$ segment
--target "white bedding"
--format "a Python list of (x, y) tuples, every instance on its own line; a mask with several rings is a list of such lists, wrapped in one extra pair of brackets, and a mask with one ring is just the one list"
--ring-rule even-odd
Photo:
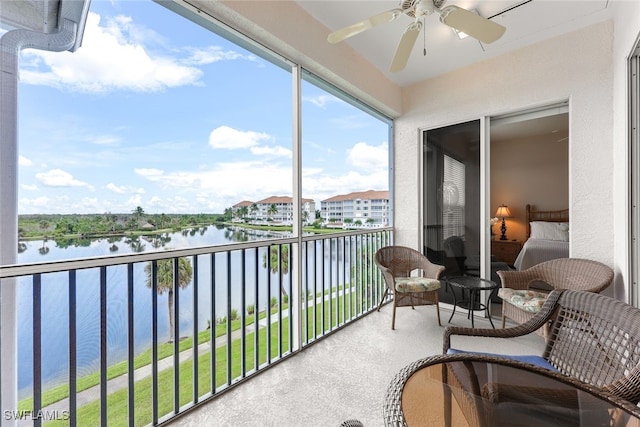
[(547, 240), (530, 238), (524, 243), (523, 247), (515, 261), (514, 265), (517, 270), (524, 270), (539, 263), (553, 259), (560, 258), (565, 258), (569, 257), (569, 242), (565, 241)]

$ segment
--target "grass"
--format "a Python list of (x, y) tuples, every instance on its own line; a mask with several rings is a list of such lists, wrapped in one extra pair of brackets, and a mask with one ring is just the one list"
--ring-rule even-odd
[[(134, 397), (135, 401), (135, 425), (146, 425), (152, 423), (152, 380), (150, 376), (135, 383)], [(107, 419), (109, 425), (127, 425), (129, 419), (128, 406), (128, 389), (122, 389), (109, 395), (107, 399)], [(174, 368), (170, 368), (158, 373), (158, 413), (163, 415), (173, 413)], [(182, 406), (192, 401), (194, 384), (193, 377), (193, 360), (188, 360), (179, 364), (179, 401)], [(201, 396), (211, 392), (211, 353), (208, 352), (198, 356), (198, 395)], [(79, 408), (77, 414), (78, 426), (94, 426), (100, 424), (100, 401), (95, 401)], [(228, 382), (227, 375), (227, 345), (215, 349), (215, 382), (216, 388), (223, 386)], [(233, 341), (231, 347), (232, 378), (238, 378), (241, 373), (241, 339)], [(245, 370), (254, 369), (253, 364), (255, 351), (254, 344), (254, 333), (248, 333), (246, 340), (246, 357)], [(276, 322), (271, 325), (271, 358), (279, 357), (277, 344), (279, 324)], [(259, 338), (259, 364), (265, 363), (267, 358), (266, 349), (267, 333), (260, 333)], [(288, 348), (288, 319), (283, 319), (282, 348)], [(46, 424), (49, 426), (66, 425), (66, 421), (59, 420)]]
[[(363, 311), (361, 295), (341, 294), (338, 289), (337, 295), (318, 304), (315, 312), (312, 307), (306, 311), (306, 336), (302, 338), (307, 343)], [(261, 328), (258, 333), (258, 366), (254, 366), (256, 356), (254, 332), (249, 332), (245, 335), (244, 348), (245, 372), (255, 371), (267, 361), (267, 339), (270, 338), (271, 348), (270, 359), (276, 359), (289, 352), (289, 317), (283, 317), (281, 330), (278, 315), (278, 307), (271, 309), (272, 321), (269, 338), (266, 329)], [(227, 373), (227, 345), (217, 347), (215, 351), (215, 389), (234, 382), (241, 378), (242, 342), (240, 338), (231, 342), (231, 372)], [(135, 425), (146, 425), (152, 422), (152, 382), (150, 376), (136, 382), (134, 388), (134, 408)], [(158, 372), (158, 409), (159, 417), (174, 412), (173, 392), (174, 388), (174, 367)], [(107, 396), (107, 417), (109, 425), (126, 425), (129, 419), (128, 400), (128, 390), (124, 388)], [(179, 406), (185, 405), (193, 401), (194, 388), (193, 373), (193, 360), (190, 359), (179, 364)], [(198, 354), (198, 397), (217, 391), (212, 389), (211, 360), (211, 351)], [(78, 425), (85, 426), (100, 425), (100, 400), (81, 406), (77, 411)], [(68, 385), (63, 385), (44, 392), (42, 397), (43, 407), (69, 396)], [(78, 378), (77, 387), (78, 392), (100, 384), (99, 372)], [(108, 367), (107, 378), (115, 378), (128, 372), (128, 362), (124, 361)], [(151, 348), (135, 357), (133, 365), (137, 368), (150, 364), (152, 359)], [(173, 344), (163, 343), (158, 346), (158, 359), (173, 356)], [(189, 350), (193, 348), (193, 339), (189, 337), (179, 343), (179, 351)], [(227, 324), (217, 324), (215, 328), (215, 337), (225, 336), (227, 332)], [(197, 342), (201, 343), (210, 342), (210, 330), (199, 332)], [(20, 402), (19, 409), (29, 411), (32, 407), (32, 397)], [(241, 319), (231, 321), (231, 331), (238, 331), (241, 327)], [(48, 422), (47, 426), (67, 425), (67, 421), (59, 420)], [(253, 325), (255, 318), (252, 314), (245, 317), (245, 326)], [(259, 319), (266, 319), (266, 312), (260, 312)], [(284, 304), (281, 310), (288, 308)]]
[[(42, 408), (51, 404), (66, 398), (69, 396), (69, 384), (64, 384), (47, 390), (42, 393)], [(76, 391), (80, 392), (100, 384), (100, 371), (77, 378)], [(128, 361), (124, 360), (111, 366), (107, 370), (107, 379), (109, 380), (128, 373)], [(134, 358), (134, 369), (149, 365), (152, 359), (152, 349), (150, 348), (141, 353)], [(159, 360), (173, 355), (173, 343), (162, 343), (158, 345), (158, 358)], [(33, 398), (29, 397), (20, 401), (18, 405), (18, 410), (33, 410)], [(189, 337), (179, 342), (179, 350), (183, 351), (193, 347), (193, 338)], [(227, 331), (227, 324), (215, 324), (215, 338), (226, 335)], [(210, 341), (210, 330), (205, 330), (198, 333), (198, 344), (204, 343)], [(240, 329), (241, 325), (241, 319), (231, 321), (231, 328), (232, 332)], [(254, 315), (247, 315), (245, 324), (248, 326), (254, 323)], [(266, 318), (266, 311), (259, 313), (259, 320)], [(278, 309), (273, 307), (271, 313), (277, 313)], [(283, 304), (282, 309), (286, 309), (287, 305)]]
[[(281, 326), (276, 317), (271, 325), (269, 338), (264, 328), (258, 332), (258, 366), (254, 366), (256, 352), (254, 341), (255, 337), (254, 332), (247, 333), (245, 340), (245, 372), (256, 370), (267, 361), (267, 339), (270, 339), (271, 347), (270, 358), (275, 359), (289, 352), (289, 317), (283, 318)], [(307, 333), (310, 338), (334, 328), (349, 315), (349, 307), (355, 312), (358, 300), (353, 300), (351, 294), (345, 294), (331, 299), (331, 311), (327, 299), (324, 305), (315, 311), (315, 323), (313, 310), (307, 310)], [(229, 376), (227, 370), (227, 345), (215, 349), (215, 389), (232, 383), (242, 376), (241, 365), (242, 357), (241, 338), (231, 342), (231, 371)], [(135, 382), (134, 397), (134, 415), (135, 425), (146, 425), (152, 423), (152, 385), (151, 376)], [(109, 425), (126, 425), (129, 419), (128, 402), (128, 389), (122, 389), (109, 395), (107, 399), (107, 419)], [(161, 416), (174, 413), (173, 391), (174, 387), (174, 369), (170, 368), (160, 372), (158, 376), (158, 412)], [(193, 402), (194, 387), (193, 374), (193, 360), (190, 359), (179, 364), (179, 407)], [(211, 352), (198, 355), (198, 397), (215, 391), (211, 385)], [(100, 424), (100, 402), (96, 401), (79, 408), (77, 414), (78, 426), (91, 426)], [(66, 425), (66, 421), (51, 421), (47, 426)], [(280, 340), (281, 348), (277, 347)]]

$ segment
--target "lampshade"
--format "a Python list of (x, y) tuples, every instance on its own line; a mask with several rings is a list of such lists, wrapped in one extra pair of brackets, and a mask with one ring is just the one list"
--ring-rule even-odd
[(497, 217), (503, 218), (507, 217), (511, 217), (511, 214), (507, 206), (503, 205), (500, 205), (495, 215)]

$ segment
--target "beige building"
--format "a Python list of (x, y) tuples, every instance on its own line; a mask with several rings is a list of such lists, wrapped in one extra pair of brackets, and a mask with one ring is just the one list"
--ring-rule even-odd
[[(293, 201), (292, 197), (286, 196), (271, 196), (262, 200), (255, 202), (245, 200), (234, 205), (232, 209), (234, 217), (234, 221), (240, 221), (247, 220), (253, 222), (262, 222), (269, 221), (289, 225), (293, 223)], [(313, 222), (315, 218), (315, 200), (302, 198), (302, 221), (304, 225)]]
[(389, 211), (389, 191), (379, 191), (369, 190), (362, 192), (355, 192), (347, 194), (335, 196), (325, 200), (321, 201), (321, 218), (326, 223), (343, 224), (350, 221), (354, 223), (359, 220), (362, 224), (383, 225), (388, 225)]

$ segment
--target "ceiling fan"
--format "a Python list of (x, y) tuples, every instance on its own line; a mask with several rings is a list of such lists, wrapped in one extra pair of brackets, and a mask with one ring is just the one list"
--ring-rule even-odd
[(398, 72), (404, 69), (408, 61), (410, 54), (423, 25), (422, 19), (436, 12), (440, 17), (441, 22), (484, 43), (491, 43), (499, 39), (505, 33), (505, 27), (466, 9), (453, 5), (442, 7), (447, 0), (402, 0), (400, 7), (380, 13), (331, 33), (328, 37), (328, 42), (334, 44), (382, 24), (393, 21), (403, 14), (415, 19), (405, 30), (400, 40), (390, 67), (390, 72)]

